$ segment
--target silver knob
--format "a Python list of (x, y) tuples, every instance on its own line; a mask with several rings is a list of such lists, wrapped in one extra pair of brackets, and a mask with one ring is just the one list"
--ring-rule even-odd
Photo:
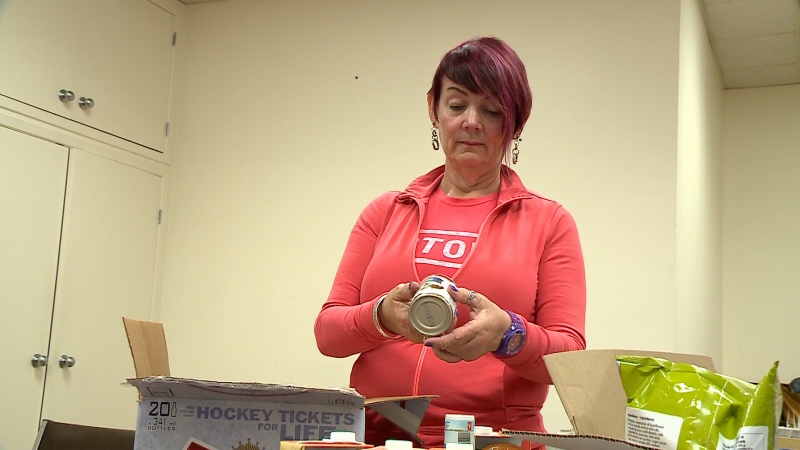
[(62, 89), (59, 92), (59, 97), (60, 101), (66, 103), (74, 100), (75, 96), (74, 92), (68, 90)]
[(61, 355), (60, 359), (59, 360), (59, 366), (62, 368), (68, 367), (66, 368), (73, 367), (75, 364), (75, 360), (73, 357), (65, 355)]
[(34, 354), (31, 360), (31, 363), (33, 367), (43, 367), (47, 365), (47, 357), (43, 355), (36, 353), (38, 354)]
[(89, 109), (93, 107), (94, 105), (94, 100), (90, 98), (82, 97), (80, 97), (79, 101), (79, 105), (81, 109)]

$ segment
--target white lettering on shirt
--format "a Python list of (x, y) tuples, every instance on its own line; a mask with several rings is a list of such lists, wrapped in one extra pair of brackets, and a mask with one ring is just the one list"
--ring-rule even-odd
[(420, 231), (420, 240), (417, 247), (418, 249), (415, 263), (420, 264), (425, 264), (442, 267), (447, 267), (456, 269), (460, 268), (476, 241), (478, 233), (444, 230), (424, 229)]
[[(444, 256), (451, 258), (459, 258), (464, 255), (465, 251), (466, 245), (462, 240), (451, 240), (446, 242), (444, 246), (443, 251)], [(454, 253), (451, 249), (456, 245), (456, 250)]]
[(426, 238), (421, 239), (427, 242), (423, 249), (421, 251), (422, 254), (428, 254), (436, 243), (439, 242), (444, 242), (444, 239), (440, 238), (428, 237), (424, 237)]

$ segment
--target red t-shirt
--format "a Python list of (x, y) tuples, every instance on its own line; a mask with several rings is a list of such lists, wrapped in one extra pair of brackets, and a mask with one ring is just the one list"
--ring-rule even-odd
[(419, 276), (423, 279), (429, 275), (436, 274), (452, 277), (468, 257), (477, 239), (481, 225), (487, 216), (496, 206), (500, 191), (485, 196), (473, 198), (458, 198), (447, 196), (441, 189), (437, 189), (429, 199), (428, 208), (423, 220), (415, 250), (415, 262)]

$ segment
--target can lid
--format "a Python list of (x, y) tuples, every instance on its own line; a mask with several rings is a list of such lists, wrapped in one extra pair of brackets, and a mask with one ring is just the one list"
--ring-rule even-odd
[(446, 284), (456, 284), (450, 277), (443, 275), (433, 274), (426, 277), (421, 281), (420, 285), (431, 284), (436, 284), (442, 286)]
[(444, 299), (431, 295), (416, 298), (412, 301), (408, 311), (410, 324), (419, 332), (424, 335), (431, 336), (435, 336), (445, 333), (451, 326), (454, 320), (454, 312), (452, 308)]

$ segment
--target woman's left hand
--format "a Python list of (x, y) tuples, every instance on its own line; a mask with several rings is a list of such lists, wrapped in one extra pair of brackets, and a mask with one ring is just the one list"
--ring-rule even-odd
[(489, 352), (497, 350), (504, 334), (511, 327), (511, 319), (507, 313), (486, 297), (476, 291), (473, 296), (470, 289), (459, 288), (457, 292), (449, 292), (456, 302), (466, 304), (469, 309), (470, 319), (463, 325), (443, 335), (425, 339), (425, 345), (432, 348), (437, 357), (447, 362), (472, 361)]

